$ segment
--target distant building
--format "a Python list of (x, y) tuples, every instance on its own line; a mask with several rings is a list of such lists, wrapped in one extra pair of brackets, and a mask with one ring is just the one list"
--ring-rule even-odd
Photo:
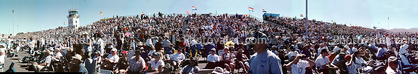
[(80, 16), (78, 14), (78, 10), (71, 9), (68, 11), (69, 15), (67, 16), (68, 20), (68, 28), (76, 28), (76, 29), (80, 26), (79, 23), (79, 18)]

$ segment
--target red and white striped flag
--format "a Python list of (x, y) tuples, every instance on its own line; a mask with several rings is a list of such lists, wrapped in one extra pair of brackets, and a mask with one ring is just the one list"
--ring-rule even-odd
[(196, 10), (198, 9), (194, 6), (192, 6), (192, 10)]
[(254, 12), (254, 8), (250, 7), (249, 6), (249, 11), (250, 11)]

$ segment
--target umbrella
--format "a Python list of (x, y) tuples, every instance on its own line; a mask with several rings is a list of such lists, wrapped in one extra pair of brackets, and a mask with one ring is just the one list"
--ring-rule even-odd
[(230, 46), (234, 47), (235, 43), (233, 41), (229, 41), (225, 43), (225, 47), (230, 47)]

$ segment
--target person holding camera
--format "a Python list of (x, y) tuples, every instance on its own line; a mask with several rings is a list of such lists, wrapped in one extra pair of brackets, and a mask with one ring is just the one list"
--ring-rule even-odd
[(310, 68), (314, 66), (316, 64), (311, 60), (307, 59), (307, 56), (303, 54), (298, 54), (300, 55), (297, 55), (295, 59), (289, 63), (284, 66), (288, 69), (291, 69), (291, 73), (294, 74), (304, 74), (306, 70), (306, 68)]

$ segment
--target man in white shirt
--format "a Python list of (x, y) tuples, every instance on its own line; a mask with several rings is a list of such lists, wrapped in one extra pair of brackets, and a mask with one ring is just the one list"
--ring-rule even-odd
[(36, 40), (33, 40), (33, 38), (30, 38), (31, 42), (30, 41), (28, 45), (30, 48), (30, 54), (33, 54), (35, 50), (34, 51), (35, 47)]
[(298, 52), (296, 51), (294, 47), (290, 47), (291, 52), (290, 50), (287, 55), (289, 59), (293, 59), (297, 56)]
[[(330, 52), (328, 50), (328, 48), (325, 43), (321, 43), (320, 46), (320, 48), (318, 48), (318, 51), (323, 51), (321, 50), (326, 49), (328, 51), (326, 52)], [(318, 52), (318, 54), (322, 54), (320, 53)]]
[(329, 60), (327, 56), (328, 54), (327, 50), (321, 50), (320, 53), (321, 53), (315, 61), (317, 69), (319, 66), (319, 71), (323, 73), (324, 74), (329, 74), (330, 66), (331, 65)]
[(164, 63), (160, 58), (161, 57), (160, 53), (157, 53), (157, 52), (153, 54), (154, 58), (150, 60), (149, 64), (150, 62), (149, 66), (150, 64), (150, 68), (148, 68), (149, 70), (147, 71), (155, 72), (156, 71), (158, 73), (163, 71)]
[(216, 67), (217, 65), (218, 67), (217, 63), (220, 61), (220, 57), (215, 53), (216, 51), (215, 47), (214, 49), (213, 47), (210, 52), (212, 53), (208, 55), (207, 60), (208, 64), (206, 65), (205, 69), (212, 69)]
[(44, 67), (49, 66), (50, 66), (52, 57), (50, 54), (49, 50), (46, 50), (44, 53), (44, 54), (49, 56), (45, 57), (46, 58), (41, 61), (42, 63), (37, 64), (39, 63), (32, 63), (35, 65), (33, 65), (35, 69), (35, 73), (36, 72), (47, 68)]
[(185, 59), (185, 55), (181, 52), (183, 50), (179, 49), (178, 49), (177, 53), (176, 53), (170, 56), (172, 57), (169, 57), (173, 60), (172, 63), (174, 65), (175, 69), (177, 69), (179, 65), (180, 63), (181, 65), (181, 62)]
[(100, 37), (97, 41), (100, 45), (100, 53), (102, 57), (105, 52), (104, 47), (105, 49), (105, 44), (104, 40)]
[(396, 57), (392, 56), (388, 58), (388, 62), (389, 60), (388, 65), (388, 66), (385, 72), (388, 74), (402, 74), (401, 71), (399, 71), (397, 67), (399, 66), (397, 65), (399, 65)]
[(354, 56), (353, 57), (355, 58), (355, 62), (354, 62), (356, 67), (362, 70), (363, 70), (363, 72), (371, 73), (371, 72), (373, 68), (370, 66), (363, 66), (368, 64), (367, 60), (366, 62), (361, 56), (363, 55), (358, 51), (355, 51), (357, 52), (354, 52)]
[(106, 64), (105, 67), (106, 69), (111, 70), (113, 66), (114, 65), (118, 63), (119, 57), (116, 53), (117, 53), (117, 49), (115, 47), (114, 49), (113, 47), (112, 52), (110, 56), (109, 54), (105, 60), (106, 61), (105, 64)]
[[(0, 65), (3, 65), (4, 68), (5, 64), (4, 66), (5, 62), (6, 57), (5, 53), (3, 49), (6, 49), (4, 47), (5, 46), (0, 46), (0, 49), (1, 49), (0, 52)], [(2, 49), (1, 47), (3, 47)]]
[(291, 73), (294, 74), (305, 74), (306, 68), (310, 67), (310, 68), (314, 66), (315, 65), (314, 62), (310, 61), (308, 61), (307, 56), (303, 54), (298, 54), (300, 55), (297, 55), (295, 59), (291, 62), (289, 64), (285, 65), (288, 69), (291, 69)]
[(53, 57), (57, 59), (61, 59), (59, 58), (63, 56), (60, 51), (62, 49), (58, 48), (55, 50), (55, 55)]

